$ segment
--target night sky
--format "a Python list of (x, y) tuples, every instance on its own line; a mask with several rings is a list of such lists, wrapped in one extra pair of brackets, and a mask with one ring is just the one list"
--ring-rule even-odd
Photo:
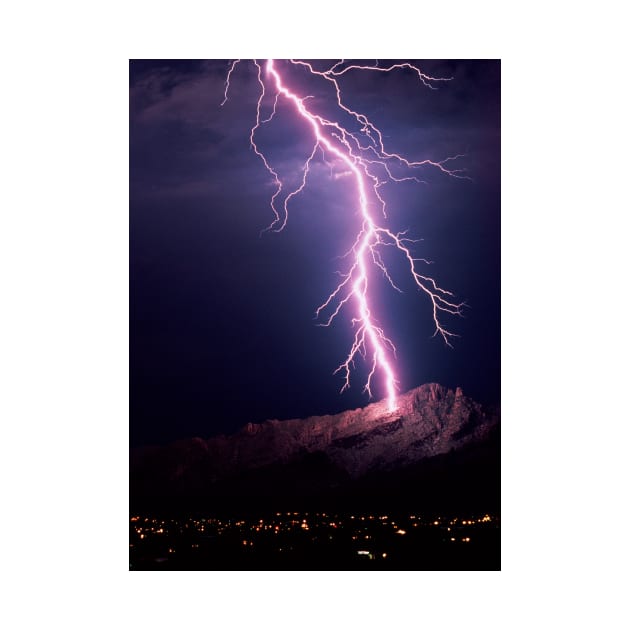
[[(130, 436), (132, 446), (167, 442), (178, 438), (235, 432), (247, 422), (334, 413), (370, 402), (363, 390), (367, 370), (360, 362), (351, 376), (351, 390), (339, 394), (344, 378), (332, 374), (349, 350), (353, 334), (347, 312), (329, 328), (318, 327), (313, 313), (333, 289), (347, 262), (339, 258), (353, 244), (357, 218), (345, 178), (331, 178), (328, 167), (317, 162), (304, 192), (293, 200), (285, 231), (260, 233), (274, 218), (268, 203), (274, 190), (269, 174), (248, 144), (259, 91), (253, 64), (241, 63), (234, 72), (228, 102), (221, 108), (228, 61), (130, 61)], [(419, 239), (413, 253), (435, 262), (426, 272), (468, 305), (462, 318), (444, 316), (443, 323), (457, 335), (449, 349), (434, 333), (430, 301), (414, 287), (401, 262), (392, 258), (392, 273), (404, 293), (399, 295), (380, 278), (374, 278), (375, 315), (399, 350), (395, 366), (401, 392), (430, 381), (462, 388), (466, 394), (484, 403), (500, 402), (500, 62), (496, 61), (415, 61), (426, 73), (454, 79), (430, 91), (408, 69), (389, 73), (349, 73), (340, 80), (348, 104), (367, 114), (382, 131), (387, 146), (413, 160), (465, 154), (459, 163), (471, 180), (454, 179), (429, 168), (419, 172), (426, 184), (407, 182), (382, 188), (388, 204), (387, 226)], [(284, 174), (298, 173), (310, 151), (308, 133), (289, 107), (280, 104), (275, 122), (257, 136), (269, 159)], [(311, 94), (326, 113), (331, 90), (293, 71), (293, 85)], [(385, 395), (377, 378), (372, 389), (377, 400)]]

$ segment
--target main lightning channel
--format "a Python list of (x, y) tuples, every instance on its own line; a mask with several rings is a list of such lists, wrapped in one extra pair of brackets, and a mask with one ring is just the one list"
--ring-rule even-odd
[[(364, 180), (362, 175), (353, 160), (329, 142), (322, 134), (317, 119), (305, 107), (303, 101), (285, 87), (279, 74), (275, 68), (273, 60), (269, 59), (267, 63), (267, 72), (273, 76), (278, 91), (294, 103), (301, 116), (311, 124), (318, 144), (324, 146), (327, 150), (345, 163), (352, 172), (356, 180), (361, 214), (364, 220), (363, 235), (360, 242), (356, 257), (359, 273), (353, 284), (352, 292), (358, 304), (361, 325), (358, 331), (364, 331), (367, 335), (373, 350), (373, 364), (366, 387), (371, 397), (370, 385), (372, 376), (378, 367), (383, 371), (385, 378), (385, 386), (389, 411), (394, 411), (396, 407), (396, 394), (394, 374), (383, 347), (384, 343), (388, 343), (394, 348), (390, 341), (384, 337), (383, 332), (377, 328), (372, 320), (367, 298), (368, 282), (365, 257), (367, 251), (374, 245), (377, 238), (376, 226), (368, 211)], [(350, 361), (358, 350), (353, 347), (353, 351), (350, 356)], [(344, 387), (349, 386), (349, 373)]]
[[(353, 344), (346, 358), (334, 373), (343, 372), (345, 377), (342, 392), (350, 386), (350, 371), (358, 354), (371, 364), (364, 390), (372, 397), (372, 381), (377, 371), (383, 376), (388, 411), (396, 411), (396, 379), (390, 358), (395, 352), (395, 346), (375, 321), (371, 313), (369, 297), (369, 268), (378, 267), (393, 288), (399, 291), (384, 264), (379, 247), (392, 246), (404, 256), (415, 284), (431, 299), (436, 334), (441, 335), (447, 345), (453, 334), (444, 328), (439, 319), (440, 312), (460, 316), (463, 304), (454, 302), (450, 292), (440, 288), (432, 278), (419, 274), (415, 263), (429, 261), (413, 258), (408, 245), (414, 242), (402, 233), (394, 233), (378, 224), (369, 210), (368, 189), (386, 217), (386, 205), (378, 189), (386, 182), (420, 181), (415, 175), (397, 176), (392, 172), (396, 165), (409, 169), (431, 166), (452, 177), (465, 178), (460, 170), (445, 165), (461, 156), (449, 157), (439, 162), (427, 160), (414, 162), (385, 149), (381, 132), (366, 116), (345, 105), (337, 78), (349, 71), (391, 72), (403, 68), (413, 69), (424, 86), (433, 87), (431, 82), (448, 80), (428, 76), (411, 64), (396, 64), (386, 68), (363, 65), (353, 65), (342, 68), (343, 60), (324, 71), (317, 71), (310, 63), (290, 59), (289, 64), (306, 69), (311, 75), (322, 77), (335, 87), (337, 106), (361, 126), (361, 132), (351, 132), (338, 122), (329, 120), (309, 109), (305, 102), (310, 96), (300, 97), (288, 87), (273, 59), (267, 59), (264, 69), (276, 88), (272, 114), (262, 120), (261, 109), (267, 91), (261, 64), (254, 59), (260, 91), (257, 103), (256, 120), (250, 134), (250, 144), (272, 177), (276, 187), (270, 203), (275, 218), (269, 228), (281, 232), (287, 222), (289, 201), (304, 189), (309, 170), (318, 148), (341, 161), (352, 174), (356, 187), (357, 203), (361, 219), (361, 226), (351, 251), (354, 255), (351, 267), (334, 290), (315, 312), (318, 317), (325, 311), (332, 312), (322, 325), (329, 326), (344, 306), (353, 300), (357, 310), (351, 322), (356, 328)], [(280, 177), (256, 143), (256, 131), (275, 117), (280, 95), (293, 104), (298, 114), (312, 130), (314, 138), (313, 149), (303, 168), (303, 176), (299, 185), (287, 193)], [(240, 60), (233, 60), (227, 76), (223, 104), (227, 101), (231, 75)], [(280, 209), (277, 204), (283, 194), (285, 198)]]

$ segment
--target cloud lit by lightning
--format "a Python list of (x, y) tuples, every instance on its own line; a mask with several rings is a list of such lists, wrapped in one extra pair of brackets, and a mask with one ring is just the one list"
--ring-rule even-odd
[[(315, 311), (323, 326), (330, 326), (343, 308), (352, 309), (352, 325), (355, 331), (352, 345), (345, 359), (334, 372), (344, 376), (343, 391), (350, 386), (350, 374), (358, 355), (367, 363), (369, 371), (364, 389), (371, 398), (374, 378), (380, 377), (389, 411), (395, 411), (397, 381), (394, 370), (395, 346), (373, 316), (371, 308), (374, 298), (370, 291), (370, 278), (376, 272), (381, 273), (396, 291), (400, 291), (387, 269), (382, 254), (385, 248), (393, 248), (403, 259), (416, 286), (430, 301), (436, 332), (448, 346), (453, 335), (442, 323), (442, 315), (460, 315), (463, 304), (456, 301), (451, 292), (439, 287), (434, 279), (419, 272), (418, 264), (430, 262), (413, 256), (411, 249), (414, 242), (403, 232), (393, 232), (381, 223), (387, 219), (387, 207), (379, 189), (388, 182), (421, 181), (416, 174), (423, 167), (434, 168), (451, 177), (466, 178), (462, 170), (452, 166), (461, 155), (448, 157), (440, 161), (413, 161), (386, 149), (382, 133), (367, 116), (346, 105), (338, 78), (346, 74), (360, 72), (389, 73), (404, 70), (412, 71), (423, 86), (430, 89), (449, 79), (429, 76), (411, 63), (380, 65), (347, 64), (344, 59), (324, 70), (317, 70), (312, 63), (299, 60), (278, 61), (269, 59), (263, 62), (253, 60), (260, 90), (256, 106), (255, 122), (250, 133), (250, 145), (271, 176), (275, 189), (270, 201), (274, 218), (267, 230), (280, 232), (286, 226), (289, 214), (289, 203), (305, 189), (313, 160), (321, 160), (330, 168), (333, 179), (345, 178), (354, 196), (354, 206), (348, 210), (358, 217), (356, 237), (349, 253), (350, 266), (329, 296)], [(262, 151), (256, 141), (257, 131), (276, 117), (280, 98), (291, 105), (312, 141), (312, 149), (302, 168), (301, 178), (290, 188), (273, 166), (273, 160)], [(339, 117), (334, 120), (316, 112), (312, 104), (313, 95), (301, 95), (289, 86), (286, 69), (301, 72), (328, 85)], [(227, 102), (232, 74), (241, 60), (235, 60), (230, 64), (225, 83), (223, 105)], [(343, 119), (354, 121), (352, 128), (343, 123)], [(266, 106), (270, 111), (262, 113)]]

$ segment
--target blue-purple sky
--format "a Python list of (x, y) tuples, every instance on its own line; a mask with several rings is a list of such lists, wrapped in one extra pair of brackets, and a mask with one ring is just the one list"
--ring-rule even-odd
[[(274, 219), (268, 203), (274, 189), (268, 172), (248, 144), (259, 91), (253, 64), (240, 64), (235, 70), (228, 102), (221, 108), (228, 61), (131, 61), (130, 65), (130, 425), (132, 445), (233, 432), (247, 422), (331, 413), (369, 403), (362, 391), (367, 369), (358, 363), (348, 391), (338, 394), (344, 380), (331, 374), (346, 355), (354, 335), (345, 316), (328, 328), (317, 327), (313, 312), (334, 287), (347, 262), (338, 258), (350, 248), (356, 232), (356, 210), (344, 178), (331, 179), (327, 167), (316, 164), (306, 190), (293, 200), (287, 228), (280, 233), (259, 233)], [(429, 300), (414, 288), (400, 261), (392, 260), (394, 276), (405, 293), (399, 294), (375, 277), (376, 315), (399, 351), (395, 367), (402, 391), (433, 381), (456, 387), (482, 402), (497, 403), (500, 396), (500, 63), (496, 61), (415, 61), (429, 75), (454, 77), (434, 91), (424, 87), (408, 69), (390, 73), (349, 73), (340, 81), (348, 104), (372, 117), (390, 148), (414, 160), (441, 159), (461, 152), (469, 180), (457, 180), (427, 168), (420, 173), (426, 184), (406, 183), (383, 188), (388, 204), (387, 226), (419, 239), (414, 253), (435, 262), (428, 270), (438, 282), (468, 304), (463, 317), (443, 320), (458, 336), (450, 349), (434, 333)], [(274, 165), (289, 177), (298, 172), (310, 150), (308, 134), (289, 108), (280, 107), (273, 125), (259, 135), (260, 144)], [(295, 85), (314, 94), (322, 108), (330, 92), (294, 73)], [(376, 399), (384, 395), (377, 379), (372, 390)]]

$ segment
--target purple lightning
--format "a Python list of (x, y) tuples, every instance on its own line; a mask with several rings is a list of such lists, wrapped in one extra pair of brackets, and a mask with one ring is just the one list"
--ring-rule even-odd
[[(381, 248), (393, 247), (405, 258), (415, 285), (430, 299), (435, 327), (434, 336), (439, 334), (448, 346), (453, 335), (441, 323), (440, 314), (460, 315), (463, 304), (455, 302), (452, 293), (439, 287), (433, 279), (418, 272), (417, 263), (429, 261), (412, 257), (410, 246), (414, 241), (406, 237), (405, 232), (394, 233), (376, 222), (374, 208), (386, 219), (386, 204), (378, 189), (387, 182), (421, 181), (411, 173), (416, 169), (427, 166), (433, 167), (452, 177), (465, 178), (460, 169), (450, 168), (447, 164), (462, 156), (449, 157), (441, 161), (411, 161), (398, 154), (386, 150), (381, 132), (365, 115), (350, 108), (344, 103), (338, 77), (350, 72), (391, 72), (405, 68), (413, 71), (424, 86), (434, 90), (436, 82), (451, 80), (427, 75), (410, 63), (393, 64), (387, 67), (375, 65), (346, 65), (343, 59), (324, 71), (316, 70), (311, 63), (290, 59), (287, 64), (328, 82), (334, 90), (337, 106), (344, 116), (350, 116), (359, 126), (359, 131), (351, 131), (339, 122), (328, 119), (310, 109), (307, 102), (311, 96), (299, 96), (288, 87), (274, 60), (269, 59), (263, 64), (254, 59), (260, 91), (257, 102), (255, 124), (250, 131), (250, 144), (272, 177), (276, 189), (269, 202), (275, 218), (266, 230), (282, 231), (288, 221), (288, 203), (305, 188), (311, 164), (320, 149), (324, 158), (332, 159), (332, 167), (338, 166), (351, 173), (355, 188), (356, 208), (359, 212), (360, 224), (353, 246), (348, 254), (352, 254), (352, 264), (338, 285), (316, 311), (317, 317), (326, 317), (323, 326), (329, 326), (345, 305), (354, 304), (355, 314), (351, 324), (356, 327), (353, 343), (346, 358), (335, 371), (344, 373), (343, 391), (350, 386), (350, 371), (358, 354), (371, 366), (364, 389), (372, 397), (372, 381), (377, 372), (382, 376), (389, 412), (396, 409), (396, 380), (392, 364), (395, 347), (371, 314), (369, 284), (370, 271), (377, 267), (395, 290), (400, 291), (389, 274), (381, 255)], [(280, 97), (291, 103), (314, 137), (312, 150), (302, 169), (302, 176), (298, 186), (287, 191), (282, 180), (256, 142), (256, 132), (275, 117)], [(269, 89), (273, 89), (273, 109), (266, 119), (262, 117), (263, 102)], [(223, 105), (227, 102), (231, 75), (241, 60), (233, 60), (226, 77)], [(403, 177), (392, 174), (396, 167), (406, 169), (408, 174)]]

